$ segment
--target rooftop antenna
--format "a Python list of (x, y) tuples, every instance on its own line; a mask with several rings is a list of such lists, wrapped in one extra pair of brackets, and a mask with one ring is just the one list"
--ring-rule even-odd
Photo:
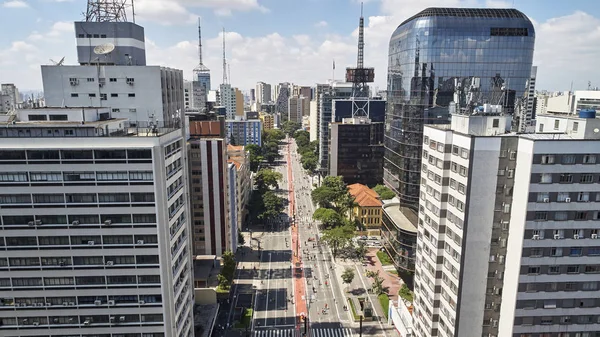
[(58, 66), (62, 66), (64, 62), (65, 58), (66, 57), (63, 57), (57, 62), (51, 59), (49, 60), (54, 64), (52, 65)]
[(364, 28), (363, 5), (361, 1), (361, 15), (359, 19), (358, 47), (357, 54), (357, 63), (355, 68), (346, 68), (346, 82), (350, 82), (353, 83), (352, 97), (352, 117), (369, 117), (369, 92), (367, 83), (371, 83), (374, 82), (374, 68), (364, 68)]
[(194, 78), (195, 82), (200, 80), (200, 74), (204, 73), (208, 73), (210, 71), (203, 63), (202, 47), (201, 28), (201, 20), (199, 16), (198, 21), (198, 56), (199, 62), (197, 66), (193, 70)]
[(222, 68), (223, 76), (222, 83), (224, 84), (228, 84), (227, 69), (226, 52), (225, 35), (225, 31), (224, 26), (222, 31), (223, 45), (223, 66), (222, 64), (223, 70)]
[(86, 11), (84, 14), (86, 22), (128, 22), (127, 15), (127, 10), (130, 6), (134, 17), (135, 15), (133, 11), (133, 0), (87, 0), (87, 6)]

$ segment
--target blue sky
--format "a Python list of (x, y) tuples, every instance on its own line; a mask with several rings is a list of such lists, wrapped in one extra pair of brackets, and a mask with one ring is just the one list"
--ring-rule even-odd
[[(337, 67), (335, 78), (341, 78), (343, 68), (356, 62), (356, 30), (361, 2), (357, 0), (136, 0), (136, 22), (145, 27), (148, 63), (184, 69), (185, 78), (191, 78), (191, 71), (197, 62), (197, 38), (196, 17), (202, 16), (205, 63), (212, 71), (214, 87), (221, 80), (221, 28), (226, 27), (227, 58), (231, 68), (231, 83), (245, 91), (251, 88), (257, 80), (273, 83), (287, 81), (307, 85), (326, 81), (332, 77), (331, 60), (335, 58)], [(536, 50), (534, 61), (538, 66), (538, 89), (568, 90), (572, 80), (574, 89), (585, 89), (589, 80), (595, 86), (600, 86), (600, 68), (594, 65), (600, 54), (600, 7), (597, 0), (514, 0), (514, 7), (528, 15), (536, 25)], [(0, 69), (0, 83), (14, 83), (23, 90), (42, 88), (39, 65), (66, 56), (66, 65), (75, 63), (75, 45), (72, 21), (81, 20), (86, 4), (85, 0), (0, 0)], [(384, 89), (387, 63), (387, 44), (391, 33), (402, 20), (429, 6), (513, 7), (513, 0), (366, 0), (364, 7), (366, 22), (366, 40), (365, 63), (376, 68), (376, 85)]]

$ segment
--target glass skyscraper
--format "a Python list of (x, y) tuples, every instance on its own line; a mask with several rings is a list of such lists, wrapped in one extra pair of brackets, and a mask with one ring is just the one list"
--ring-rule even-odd
[(531, 74), (535, 35), (534, 28), (530, 20), (520, 11), (510, 9), (428, 8), (400, 24), (390, 38), (389, 54), (385, 143), (384, 182), (399, 195), (401, 206), (414, 210), (418, 208), (421, 166), (423, 124), (448, 123), (449, 113), (470, 113), (484, 104), (501, 105), (505, 113), (513, 113), (516, 98), (522, 97), (526, 91), (526, 86)]

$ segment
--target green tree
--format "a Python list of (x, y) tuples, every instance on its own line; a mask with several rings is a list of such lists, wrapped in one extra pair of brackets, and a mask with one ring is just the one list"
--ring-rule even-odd
[(318, 158), (314, 153), (310, 152), (303, 155), (301, 155), (301, 160), (300, 160), (302, 167), (312, 175), (316, 171), (318, 164)]
[(299, 130), (294, 133), (294, 138), (299, 149), (308, 146), (310, 142), (310, 135), (308, 131), (303, 130)]
[(277, 196), (273, 191), (268, 190), (263, 193), (262, 198), (264, 207), (259, 217), (259, 219), (265, 220), (277, 218), (284, 208), (283, 199)]
[(394, 192), (386, 186), (381, 184), (379, 184), (372, 188), (376, 192), (377, 192), (382, 200), (388, 200), (393, 198), (396, 196)]
[(407, 285), (403, 283), (400, 289), (399, 290), (399, 296), (404, 299), (411, 302), (412, 304), (414, 297), (414, 296), (413, 292), (409, 289)]
[(263, 141), (271, 141), (278, 142), (284, 139), (285, 139), (285, 135), (284, 131), (277, 129), (268, 129), (263, 132)]
[(348, 210), (350, 210), (354, 204), (354, 199), (350, 194), (341, 176), (328, 176), (324, 178), (322, 185), (311, 192), (311, 196), (314, 203), (324, 208), (330, 208), (335, 210), (340, 214), (346, 214)]
[(342, 222), (342, 218), (339, 213), (332, 209), (324, 208), (318, 208), (313, 214), (313, 219), (321, 222), (325, 228), (329, 228), (339, 226)]
[(218, 286), (219, 288), (224, 290), (229, 289), (229, 288), (231, 285), (231, 283), (224, 275), (220, 274), (218, 275), (217, 276)]
[(366, 277), (370, 278), (374, 278), (374, 277), (379, 275), (379, 271), (378, 270), (376, 271), (370, 271), (370, 270), (366, 272)]
[(378, 295), (383, 294), (388, 292), (389, 288), (390, 287), (386, 287), (382, 284), (384, 283), (384, 278), (378, 275), (376, 275), (371, 279), (373, 279), (372, 288), (374, 294)]
[(349, 285), (351, 284), (355, 276), (355, 274), (354, 269), (347, 267), (346, 267), (341, 275), (342, 280), (344, 284)]
[(340, 227), (335, 227), (323, 231), (322, 240), (324, 241), (331, 247), (334, 260), (337, 257), (339, 250), (347, 246), (351, 241), (354, 232), (353, 228), (346, 226), (338, 226)]
[(236, 266), (235, 255), (231, 252), (233, 251), (228, 250), (223, 253), (222, 258), (222, 265), (221, 274), (225, 276), (229, 281), (232, 281), (234, 276)]
[(245, 244), (245, 239), (242, 233), (240, 232), (238, 232), (238, 245), (242, 246), (243, 245)]
[(301, 128), (301, 124), (293, 121), (287, 121), (282, 124), (282, 128), (285, 133), (291, 137), (293, 136), (295, 132)]
[(367, 251), (366, 243), (362, 241), (359, 241), (355, 248), (355, 252), (357, 260), (360, 261), (364, 259), (366, 257)]
[(257, 171), (260, 164), (262, 162), (264, 158), (262, 155), (262, 150), (259, 146), (254, 144), (250, 144), (250, 145), (245, 146), (245, 150), (249, 152), (250, 171), (255, 172)]
[(263, 168), (258, 171), (255, 176), (255, 180), (256, 186), (258, 191), (264, 192), (270, 188), (277, 188), (279, 187), (278, 183), (284, 176), (280, 173), (270, 169)]

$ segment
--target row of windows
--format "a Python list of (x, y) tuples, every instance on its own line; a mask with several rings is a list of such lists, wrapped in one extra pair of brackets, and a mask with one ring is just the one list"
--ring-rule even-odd
[(97, 214), (89, 215), (37, 215), (34, 217), (33, 215), (13, 216), (2, 216), (2, 224), (5, 226), (25, 226), (49, 224), (58, 225), (64, 225), (68, 224), (72, 225), (95, 224), (115, 225), (122, 224), (131, 224), (156, 223), (156, 214)]
[[(109, 315), (63, 316), (42, 316), (22, 317), (14, 318), (16, 317), (2, 318), (1, 322), (3, 327), (16, 326), (29, 326), (52, 325), (77, 325), (81, 324), (85, 325), (108, 324), (133, 323), (163, 323), (163, 318), (162, 314), (145, 314), (141, 315), (137, 314), (125, 314), (123, 315), (109, 316)], [(135, 336), (139, 336), (139, 334), (134, 334)]]
[(600, 246), (593, 247), (555, 247), (533, 248), (525, 249), (523, 256), (534, 257), (541, 257), (548, 256), (553, 257), (574, 256), (572, 257), (581, 256), (600, 256)]
[(528, 275), (553, 274), (578, 274), (582, 273), (591, 274), (595, 274), (600, 273), (600, 265), (553, 265), (549, 266), (543, 265), (545, 266), (528, 266), (524, 267)]
[(84, 160), (92, 160), (129, 159), (152, 159), (152, 154), (150, 149), (112, 149), (110, 150), (26, 150), (0, 150), (0, 162), (9, 160), (13, 161), (36, 160), (42, 160), (46, 161), (51, 160), (59, 160), (59, 159), (71, 161)]
[(160, 275), (120, 275), (118, 276), (92, 276), (70, 277), (44, 277), (42, 282), (42, 278), (0, 278), (0, 287), (11, 287), (11, 282), (13, 287), (31, 287), (46, 286), (44, 287), (79, 285), (120, 285), (151, 284), (160, 284)]
[[(108, 94), (104, 93), (100, 93), (100, 99), (103, 100), (107, 100)], [(71, 93), (70, 95), (72, 98), (76, 98), (79, 97), (80, 93)], [(112, 93), (111, 92), (110, 97), (113, 98), (119, 97), (119, 94), (117, 93)], [(96, 93), (87, 93), (88, 97), (92, 98), (96, 97)], [(129, 93), (128, 92), (127, 97), (136, 97), (136, 94), (134, 93)]]
[(90, 171), (88, 172), (28, 172), (0, 172), (0, 182), (59, 182), (63, 181), (67, 182), (82, 181), (153, 181), (153, 175), (152, 171), (116, 171), (112, 172), (108, 171), (98, 171), (96, 172)]
[(600, 337), (600, 332), (558, 332), (556, 333), (524, 333), (517, 335), (514, 336), (516, 337)]
[(536, 197), (536, 201), (545, 203), (550, 202), (575, 202), (573, 201), (581, 202), (600, 201), (600, 192), (559, 192), (555, 193), (545, 192), (538, 192)]
[(153, 193), (84, 193), (64, 194), (0, 194), (0, 204), (28, 204), (33, 203), (37, 204), (52, 203), (79, 203), (98, 203), (133, 202), (155, 202), (155, 197)]
[(558, 316), (524, 317), (515, 317), (515, 325), (548, 325), (559, 324), (563, 325), (576, 324), (595, 324), (600, 323), (600, 316), (586, 315), (581, 315), (575, 316), (566, 315), (562, 316)]
[(7, 258), (0, 258), (0, 267), (8, 266), (9, 263), (12, 268), (23, 267), (31, 267), (42, 266), (57, 266), (61, 267), (74, 266), (101, 266), (105, 265), (112, 266), (116, 265), (151, 264), (158, 264), (158, 256), (150, 255), (126, 255), (124, 256), (76, 256), (72, 257), (68, 256), (42, 257), (21, 257), (9, 258), (7, 263)]
[(588, 211), (539, 211), (533, 212), (533, 220), (530, 215), (527, 220), (542, 221), (546, 221), (551, 220), (558, 221), (577, 220), (581, 221), (588, 220), (599, 220), (599, 212), (590, 210)]
[(588, 184), (598, 182), (600, 182), (600, 176), (596, 174), (590, 173), (573, 174), (569, 173), (556, 174), (548, 173), (541, 173), (540, 176), (539, 182), (543, 184), (550, 183), (581, 183)]
[(534, 161), (534, 164), (552, 164), (559, 163), (564, 165), (583, 164), (595, 164), (597, 160), (597, 154), (586, 154), (582, 155), (574, 154), (562, 154), (560, 155), (544, 155), (540, 156), (538, 160)]
[[(34, 237), (6, 237), (6, 246), (60, 246), (83, 245), (87, 246), (100, 245), (140, 245), (157, 244), (157, 235), (106, 235), (102, 236), (98, 235), (87, 235), (85, 236), (46, 236)], [(34, 262), (23, 264), (18, 261), (24, 261), (20, 258), (10, 258), (10, 266), (39, 265), (39, 261), (37, 257), (27, 259)], [(7, 260), (4, 258), (0, 258), (0, 267), (4, 263), (2, 262)]]
[(19, 307), (38, 306), (52, 306), (54, 305), (69, 306), (98, 304), (99, 303), (105, 305), (114, 303), (115, 304), (149, 304), (162, 303), (162, 295), (158, 294), (144, 294), (142, 295), (114, 295), (108, 296), (104, 295), (96, 296), (86, 296), (48, 297), (28, 297), (6, 298), (0, 298), (0, 306), (15, 306)]

